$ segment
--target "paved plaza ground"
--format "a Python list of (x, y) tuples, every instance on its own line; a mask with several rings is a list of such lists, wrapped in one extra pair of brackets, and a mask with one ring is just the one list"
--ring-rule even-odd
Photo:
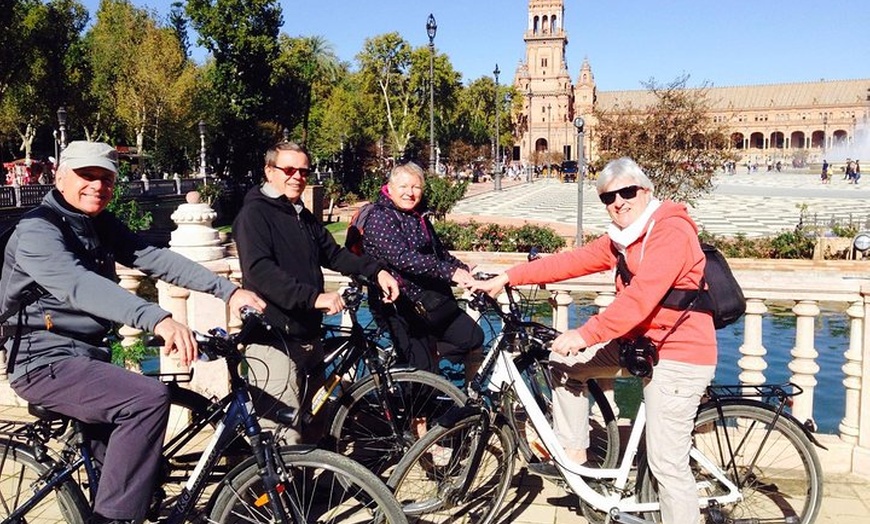
[[(851, 185), (836, 175), (830, 184), (822, 185), (817, 175), (791, 172), (719, 175), (715, 179), (713, 192), (697, 200), (689, 212), (700, 227), (715, 235), (733, 235), (742, 233), (749, 237), (775, 234), (784, 230), (793, 230), (801, 218), (801, 206), (805, 205), (810, 220), (826, 223), (833, 218), (840, 222), (856, 221), (864, 228), (870, 228), (870, 187), (866, 184)], [(491, 191), (492, 184), (476, 184), (469, 190), (469, 196), (454, 207), (450, 217), (458, 220), (473, 218), (479, 221), (496, 221), (495, 217), (516, 221), (550, 222), (561, 234), (572, 235), (576, 228), (578, 193), (576, 184), (560, 182), (554, 179), (539, 179), (530, 184), (509, 181), (501, 192)], [(587, 233), (602, 233), (608, 222), (606, 212), (599, 200), (593, 182), (585, 182), (583, 196), (583, 226)]]

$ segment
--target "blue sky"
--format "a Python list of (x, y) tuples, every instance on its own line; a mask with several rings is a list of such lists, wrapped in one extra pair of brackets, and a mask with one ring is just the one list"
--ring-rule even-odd
[[(570, 75), (575, 82), (584, 57), (589, 59), (599, 90), (643, 89), (642, 82), (654, 77), (660, 84), (689, 73), (691, 86), (707, 82), (716, 86), (870, 78), (870, 3), (865, 0), (791, 0), (787, 2), (736, 0), (727, 3), (710, 0), (565, 0), (565, 25), (569, 38), (567, 54)], [(340, 59), (352, 62), (366, 38), (396, 30), (414, 46), (428, 45), (425, 24), (430, 11), (439, 23), (435, 43), (438, 52), (447, 53), (465, 82), (490, 74), (498, 63), (501, 83), (510, 82), (525, 49), (522, 37), (527, 21), (528, 0), (281, 0), (284, 17), (282, 32), (292, 36), (325, 36)], [(153, 8), (161, 15), (167, 15), (172, 0), (131, 0), (135, 5)], [(83, 0), (86, 7), (94, 14), (100, 0)], [(202, 49), (193, 54), (197, 60), (205, 58)]]

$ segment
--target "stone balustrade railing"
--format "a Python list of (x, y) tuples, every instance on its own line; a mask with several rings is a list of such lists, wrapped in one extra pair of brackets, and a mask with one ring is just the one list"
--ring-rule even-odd
[[(805, 393), (795, 398), (792, 410), (798, 420), (812, 419), (814, 410), (835, 408), (813, 405), (819, 367), (815, 342), (815, 328), (823, 303), (838, 305), (849, 318), (849, 341), (842, 349), (844, 357), (845, 414), (838, 427), (837, 446), (844, 451), (836, 457), (846, 462), (835, 464), (841, 470), (870, 474), (870, 387), (870, 329), (865, 321), (870, 315), (870, 266), (864, 261), (800, 261), (730, 260), (731, 265), (748, 299), (739, 362), (739, 380), (748, 384), (764, 383), (768, 363), (768, 351), (763, 344), (762, 319), (771, 304), (788, 307), (797, 316), (794, 338), (788, 365), (791, 380), (803, 388)], [(237, 258), (225, 257), (222, 247), (216, 247), (217, 233), (208, 228), (215, 214), (204, 204), (190, 202), (182, 206), (173, 218), (180, 226), (169, 245), (220, 275), (239, 283), (243, 279)], [(177, 319), (202, 332), (219, 325), (231, 330), (238, 327), (239, 320), (229, 312), (225, 304), (213, 297), (160, 282), (158, 286), (158, 302)], [(545, 286), (553, 306), (553, 325), (562, 331), (568, 328), (568, 308), (578, 297), (601, 308), (607, 307), (614, 299), (613, 276), (607, 272)], [(497, 272), (522, 261), (524, 256), (515, 254), (456, 253), (459, 258), (477, 264), (481, 271)], [(220, 394), (227, 380), (219, 375), (221, 367), (197, 363), (196, 388)], [(133, 293), (139, 288), (143, 275), (137, 271), (120, 268), (121, 285)], [(3, 377), (0, 381), (0, 403), (19, 403)], [(161, 356), (161, 372), (185, 371), (174, 358)], [(121, 329), (125, 345), (133, 345), (141, 334), (139, 330), (126, 326)], [(338, 287), (348, 282), (345, 277), (326, 271), (328, 285)]]
[[(870, 404), (870, 330), (865, 329), (865, 320), (870, 314), (870, 278), (866, 262), (753, 261), (732, 259), (731, 264), (748, 300), (739, 359), (740, 381), (747, 384), (765, 383), (768, 351), (763, 344), (762, 319), (771, 303), (790, 310), (797, 318), (789, 364), (790, 380), (804, 389), (804, 394), (794, 398), (792, 413), (801, 421), (812, 419), (814, 410), (835, 408), (831, 406), (815, 406), (814, 401), (819, 365), (815, 362), (819, 354), (815, 346), (815, 326), (823, 303), (844, 310), (849, 320), (848, 346), (843, 347), (844, 358), (845, 414), (838, 427), (839, 440), (853, 448), (853, 466), (870, 473), (870, 410), (860, 408)], [(553, 326), (560, 330), (568, 329), (568, 308), (580, 297), (584, 303), (606, 308), (614, 298), (613, 277), (605, 272), (546, 286), (552, 306)], [(161, 304), (177, 318), (200, 330), (220, 325), (232, 329), (238, 322), (221, 303), (214, 304), (214, 299), (161, 283), (158, 287)], [(460, 258), (471, 261), (477, 259), (480, 270), (497, 272), (521, 261), (523, 256), (506, 254), (456, 253)], [(225, 258), (203, 263), (210, 269), (237, 282), (243, 278), (236, 258)], [(122, 286), (134, 292), (142, 275), (129, 270), (121, 270)], [(329, 286), (340, 287), (349, 281), (345, 277), (326, 270), (326, 279)], [(121, 333), (127, 337), (123, 343), (132, 344), (140, 332), (126, 326)], [(165, 357), (160, 366), (165, 370), (180, 370), (174, 359)]]

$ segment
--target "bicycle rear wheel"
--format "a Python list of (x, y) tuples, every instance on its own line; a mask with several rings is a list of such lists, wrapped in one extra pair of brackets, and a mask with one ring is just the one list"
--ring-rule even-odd
[[(4, 520), (33, 495), (35, 486), (42, 486), (50, 468), (49, 464), (36, 460), (32, 448), (13, 442), (0, 443), (0, 520)], [(47, 524), (85, 524), (90, 514), (89, 506), (79, 486), (73, 480), (67, 480), (52, 490), (21, 518), (20, 522)]]
[[(744, 401), (740, 403), (722, 405), (722, 418), (712, 404), (699, 412), (695, 425), (694, 445), (708, 459), (713, 462), (740, 490), (743, 499), (733, 504), (701, 509), (703, 513), (721, 512), (726, 521), (811, 524), (818, 517), (822, 496), (822, 469), (813, 445), (800, 426), (791, 419), (776, 415), (770, 407), (755, 401)], [(709, 471), (693, 460), (691, 466), (695, 475), (700, 497), (706, 498), (724, 494), (725, 490)], [(638, 475), (642, 500), (657, 501), (658, 484), (643, 461), (644, 466)], [(648, 515), (656, 522), (662, 521), (659, 513)]]
[(500, 417), (492, 424), (483, 418), (489, 415), (477, 413), (466, 417), (447, 427), (436, 425), (411, 448), (403, 460), (397, 465), (388, 482), (410, 523), (432, 524), (455, 523), (489, 524), (497, 517), (512, 479), (516, 452), (512, 433)]
[(411, 446), (427, 429), (439, 417), (455, 406), (463, 406), (467, 400), (467, 396), (447, 380), (437, 375), (419, 370), (390, 370), (389, 374), (392, 385), (382, 399), (381, 381), (372, 376), (354, 385), (339, 402), (329, 425), (336, 452), (353, 459), (385, 479), (389, 476), (390, 469), (402, 458)]
[[(294, 522), (314, 524), (353, 523), (406, 524), (406, 518), (388, 488), (372, 473), (351, 459), (326, 450), (288, 447), (280, 449), (280, 460), (276, 466), (282, 479), (279, 489), (282, 506)], [(271, 511), (256, 462), (251, 458), (233, 470), (214, 495), (209, 522), (238, 524), (243, 523), (273, 523), (275, 518)]]

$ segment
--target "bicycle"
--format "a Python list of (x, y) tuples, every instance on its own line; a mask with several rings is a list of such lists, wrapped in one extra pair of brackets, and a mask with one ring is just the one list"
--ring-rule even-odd
[[(209, 335), (195, 334), (201, 351), (211, 359), (224, 357), (231, 380), (231, 392), (219, 404), (220, 420), (208, 445), (166, 516), (159, 515), (160, 491), (148, 517), (167, 524), (174, 524), (207, 517), (209, 523), (237, 522), (326, 523), (345, 521), (403, 524), (407, 521), (388, 489), (375, 475), (350, 459), (330, 451), (304, 446), (278, 447), (270, 431), (262, 431), (252, 407), (248, 386), (238, 370), (244, 357), (239, 350), (252, 330), (264, 321), (252, 309), (242, 313), (243, 325), (240, 332), (229, 336), (220, 329), (211, 330)], [(0, 523), (51, 522), (86, 523), (91, 516), (92, 504), (100, 479), (81, 423), (31, 404), (29, 410), (38, 420), (26, 423), (6, 421), (0, 427)], [(250, 446), (250, 456), (234, 467), (216, 486), (203, 511), (197, 507), (221, 457), (238, 435), (244, 435)], [(198, 433), (205, 426), (193, 424), (179, 434), (182, 440)], [(278, 416), (289, 423), (298, 415), (294, 410), (284, 410)], [(169, 479), (164, 475), (159, 481), (166, 483)]]
[[(468, 396), (443, 377), (425, 371), (393, 365), (394, 356), (390, 349), (380, 346), (381, 330), (368, 330), (359, 323), (358, 312), (364, 297), (360, 283), (354, 282), (341, 293), (351, 322), (350, 328), (331, 328), (332, 336), (324, 339), (324, 361), (308, 373), (307, 384), (319, 384), (316, 390), (305, 394), (302, 415), (308, 423), (319, 419), (327, 433), (319, 445), (349, 457), (386, 479), (391, 466), (395, 465), (417, 439), (421, 421), (434, 421), (454, 406), (464, 405)], [(180, 416), (199, 426), (214, 425), (223, 406), (178, 385), (188, 375), (158, 375), (169, 384), (172, 404), (181, 408)], [(173, 436), (168, 445), (177, 450), (191, 443), (185, 436)], [(191, 455), (182, 455), (182, 459), (191, 460)]]
[[(814, 446), (821, 446), (807, 427), (799, 423), (786, 409), (789, 398), (802, 392), (798, 386), (789, 384), (752, 386), (710, 386), (707, 391), (707, 401), (700, 405), (696, 419), (691, 461), (699, 492), (699, 505), (708, 522), (755, 523), (812, 523), (818, 515), (822, 494), (822, 470)], [(531, 323), (519, 322), (509, 314), (500, 315), (506, 324), (472, 384), (472, 400), (495, 398), (509, 391), (525, 410), (546, 451), (561, 472), (566, 488), (578, 496), (589, 521), (640, 523), (660, 521), (655, 482), (639, 449), (646, 420), (645, 406), (641, 403), (622, 457), (616, 465), (596, 468), (570, 462), (541, 406), (539, 395), (524, 381), (521, 366), (524, 359), (545, 360), (546, 351), (538, 341), (552, 340), (554, 332), (543, 332)], [(388, 482), (410, 520), (469, 520), (468, 508), (478, 509), (472, 520), (490, 524), (497, 516), (510, 479), (512, 454), (493, 454), (487, 449), (496, 434), (506, 450), (516, 437), (516, 428), (503, 432), (492, 420), (502, 415), (480, 400), (464, 413), (451, 413), (417, 443), (395, 469)], [(432, 446), (451, 448), (451, 463), (439, 468), (430, 458)], [(478, 306), (500, 311), (496, 302), (485, 294), (477, 293), (473, 300)], [(477, 471), (485, 452), (501, 462)], [(491, 492), (467, 490), (485, 481), (494, 487)], [(609, 447), (619, 449), (618, 433), (608, 433)], [(513, 291), (509, 286), (506, 290), (511, 303)], [(637, 458), (636, 477), (631, 476)]]

